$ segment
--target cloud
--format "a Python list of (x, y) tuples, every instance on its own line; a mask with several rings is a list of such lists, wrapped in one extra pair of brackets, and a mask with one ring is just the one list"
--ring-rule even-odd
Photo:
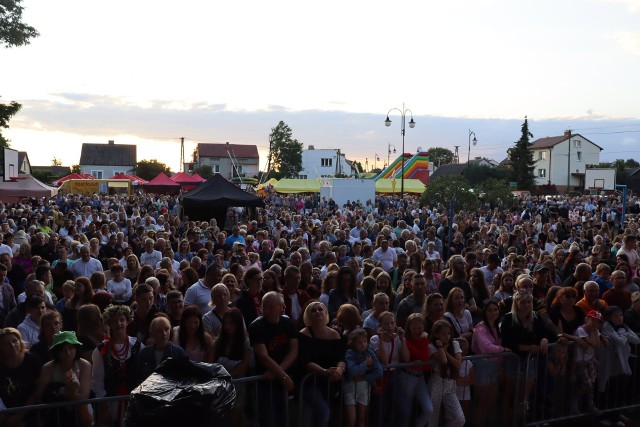
[(615, 41), (619, 48), (623, 50), (625, 53), (636, 56), (640, 56), (640, 31), (619, 31), (608, 36)]
[(600, 0), (605, 2), (610, 3), (620, 4), (627, 7), (627, 8), (630, 12), (635, 13), (640, 11), (640, 0)]
[[(10, 136), (15, 145), (27, 149), (38, 137), (57, 133), (72, 136), (75, 142), (105, 142), (109, 139), (116, 139), (118, 143), (137, 143), (141, 153), (147, 150), (165, 162), (175, 161), (175, 155), (162, 159), (163, 142), (176, 141), (182, 136), (192, 144), (200, 142), (213, 143), (227, 142), (257, 145), (259, 150), (267, 150), (269, 132), (281, 119), (291, 127), (293, 134), (304, 146), (313, 145), (317, 148), (341, 148), (348, 158), (363, 161), (365, 157), (371, 158), (374, 153), (387, 153), (387, 143), (394, 144), (399, 154), (402, 144), (399, 120), (394, 120), (390, 128), (384, 127), (384, 115), (338, 111), (311, 110), (293, 111), (285, 107), (271, 106), (268, 110), (252, 111), (230, 111), (225, 104), (214, 104), (200, 101), (180, 102), (159, 99), (142, 104), (125, 98), (79, 93), (56, 93), (48, 99), (22, 99), (23, 108), (11, 123), (11, 129), (30, 131), (28, 137), (18, 138), (18, 134)], [(407, 129), (405, 137), (405, 152), (415, 152), (418, 147), (445, 147), (453, 150), (456, 145), (460, 147), (460, 158), (467, 158), (468, 128), (476, 133), (478, 144), (471, 148), (471, 156), (484, 156), (498, 160), (505, 159), (507, 149), (519, 139), (522, 119), (482, 119), (430, 116), (414, 116), (416, 127)], [(573, 129), (604, 148), (600, 159), (619, 156), (617, 148), (623, 143), (630, 149), (629, 156), (639, 158), (633, 151), (636, 140), (627, 133), (608, 134), (609, 130), (627, 132), (640, 129), (640, 120), (617, 119), (601, 116), (586, 107), (584, 117), (560, 117), (538, 120), (530, 117), (530, 128), (535, 138), (560, 135), (567, 128)], [(79, 148), (75, 145), (67, 150), (78, 152), (72, 156), (79, 158)], [(60, 148), (51, 148), (51, 153)]]

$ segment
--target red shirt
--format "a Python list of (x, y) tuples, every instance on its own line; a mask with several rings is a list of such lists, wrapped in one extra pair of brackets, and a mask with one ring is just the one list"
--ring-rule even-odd
[[(421, 361), (426, 362), (430, 360), (429, 351), (429, 341), (427, 337), (423, 337), (416, 339), (406, 339), (406, 345), (409, 351), (409, 362), (417, 361)], [(430, 371), (432, 367), (430, 366), (420, 366), (422, 367), (411, 368), (412, 371)]]

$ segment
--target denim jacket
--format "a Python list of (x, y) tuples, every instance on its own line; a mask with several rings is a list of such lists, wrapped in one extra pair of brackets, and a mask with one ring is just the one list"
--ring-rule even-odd
[[(359, 353), (352, 349), (347, 350), (345, 358), (347, 367), (347, 378), (352, 380), (357, 376), (363, 376), (368, 383), (373, 384), (377, 378), (382, 377), (383, 373), (382, 367), (376, 354), (369, 347), (363, 353)], [(371, 357), (373, 364), (371, 367), (367, 366), (365, 361), (367, 357)]]

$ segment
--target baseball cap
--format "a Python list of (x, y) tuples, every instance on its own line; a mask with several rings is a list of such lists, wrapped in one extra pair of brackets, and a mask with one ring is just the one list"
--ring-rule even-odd
[(592, 310), (587, 313), (587, 317), (598, 320), (602, 322), (603, 321), (603, 317), (601, 313), (598, 311), (596, 310)]

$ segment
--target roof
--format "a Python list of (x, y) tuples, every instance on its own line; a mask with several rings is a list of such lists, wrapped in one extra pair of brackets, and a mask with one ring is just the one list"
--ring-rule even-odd
[(143, 185), (145, 188), (150, 187), (179, 187), (180, 185), (172, 180), (166, 175), (161, 171), (157, 176), (150, 181)]
[(433, 181), (438, 178), (442, 176), (457, 175), (462, 175), (467, 168), (467, 164), (447, 164), (441, 166), (437, 168), (431, 176), (429, 181)]
[(570, 138), (578, 136), (583, 139), (592, 144), (601, 150), (604, 149), (583, 136), (579, 134), (572, 134), (570, 135), (566, 135), (540, 138), (534, 141), (528, 149), (538, 149), (551, 148)]
[(134, 167), (137, 162), (137, 146), (124, 144), (103, 144), (83, 143), (81, 153), (79, 165), (86, 165), (121, 166), (129, 166)]
[(231, 144), (227, 143), (223, 144), (199, 143), (197, 147), (199, 157), (228, 157), (230, 152), (237, 158), (259, 158), (258, 150), (256, 145)]
[(640, 167), (636, 167), (634, 168), (626, 168), (625, 171), (626, 175), (630, 177), (631, 177), (639, 173), (640, 171)]
[(185, 183), (199, 183), (203, 181), (202, 178), (199, 178), (195, 177), (183, 172), (178, 172), (173, 175), (169, 178), (173, 181), (180, 184)]

